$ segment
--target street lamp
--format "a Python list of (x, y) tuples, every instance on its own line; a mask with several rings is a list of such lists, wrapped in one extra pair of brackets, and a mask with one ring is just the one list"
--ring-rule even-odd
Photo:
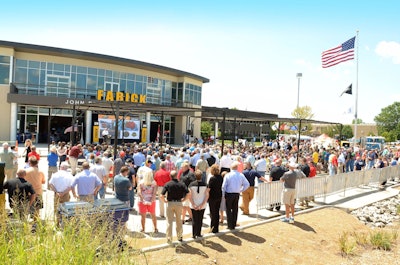
[(302, 73), (297, 73), (296, 78), (297, 76), (298, 82), (298, 88), (297, 103), (297, 108), (299, 108), (299, 98), (300, 84), (300, 80), (302, 77)]
[(260, 124), (260, 142), (262, 142), (262, 126), (264, 125)]

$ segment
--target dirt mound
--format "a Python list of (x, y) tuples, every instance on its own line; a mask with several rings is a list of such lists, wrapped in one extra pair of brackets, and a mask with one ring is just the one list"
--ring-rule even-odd
[(256, 264), (359, 264), (400, 264), (399, 257), (400, 252), (397, 246), (391, 251), (375, 250), (359, 247), (356, 251), (356, 255), (349, 258), (341, 256), (339, 241), (339, 236), (345, 232), (369, 233), (371, 229), (361, 223), (353, 216), (340, 209), (332, 208), (326, 208), (308, 213), (302, 214), (296, 216), (294, 225), (276, 221), (215, 237), (167, 248), (138, 255), (133, 257), (138, 264), (219, 264), (227, 265)]

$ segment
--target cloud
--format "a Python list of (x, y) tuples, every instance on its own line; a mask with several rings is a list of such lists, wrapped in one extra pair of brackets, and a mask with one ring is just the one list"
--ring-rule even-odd
[(392, 41), (388, 42), (386, 41), (383, 41), (379, 42), (375, 50), (375, 51), (378, 55), (383, 57), (386, 58), (391, 58), (394, 64), (400, 64), (400, 43)]

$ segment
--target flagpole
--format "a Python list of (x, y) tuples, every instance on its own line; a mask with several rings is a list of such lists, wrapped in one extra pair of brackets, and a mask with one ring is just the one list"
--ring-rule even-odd
[[(358, 75), (359, 57), (359, 30), (357, 30), (356, 33), (356, 41), (357, 45), (356, 54), (356, 84), (355, 103), (355, 113), (354, 132), (354, 141), (353, 145), (355, 146), (355, 144), (357, 140), (357, 132), (358, 114)], [(361, 142), (360, 140), (360, 144), (361, 146)]]

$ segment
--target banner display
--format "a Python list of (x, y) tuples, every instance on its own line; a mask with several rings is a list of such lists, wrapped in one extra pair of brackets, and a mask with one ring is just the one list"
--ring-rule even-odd
[[(121, 115), (118, 121), (118, 139), (129, 139), (136, 140), (140, 139), (140, 120), (136, 119), (132, 119), (129, 117), (125, 117), (125, 120)], [(105, 128), (108, 128), (110, 138), (114, 140), (116, 124), (115, 116), (111, 115), (98, 115), (99, 130), (98, 131), (98, 137), (102, 139), (102, 133)]]

